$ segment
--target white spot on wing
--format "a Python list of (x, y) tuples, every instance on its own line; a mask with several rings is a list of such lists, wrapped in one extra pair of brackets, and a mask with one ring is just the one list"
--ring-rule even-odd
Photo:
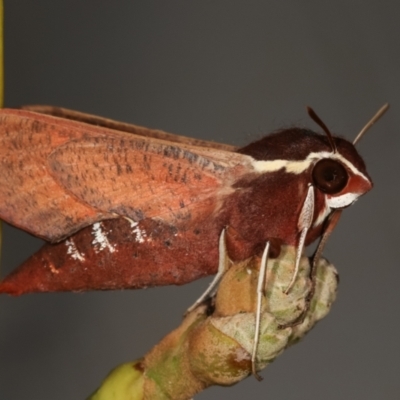
[(66, 240), (65, 243), (67, 247), (67, 254), (71, 255), (71, 256), (74, 260), (78, 260), (82, 262), (85, 260), (84, 254), (80, 253), (77, 249), (75, 244), (72, 238)]
[(108, 249), (112, 254), (115, 250), (115, 247), (108, 241), (106, 233), (103, 232), (101, 223), (95, 223), (92, 227), (92, 234), (94, 238), (92, 242), (93, 245), (96, 253), (97, 253), (104, 250), (104, 249)]

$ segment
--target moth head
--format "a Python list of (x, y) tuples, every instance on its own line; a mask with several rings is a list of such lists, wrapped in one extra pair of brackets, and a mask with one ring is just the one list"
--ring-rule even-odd
[[(297, 175), (300, 182), (304, 185), (311, 185), (325, 197), (326, 205), (331, 209), (341, 209), (347, 207), (372, 188), (372, 182), (366, 170), (365, 164), (354, 145), (358, 138), (352, 143), (343, 138), (332, 135), (329, 130), (312, 109), (308, 108), (309, 115), (323, 130), (325, 134), (319, 134), (307, 129), (297, 128), (290, 128), (276, 132), (239, 150), (240, 153), (249, 155), (254, 159), (253, 164), (254, 168), (257, 172), (269, 174), (280, 171)], [(363, 132), (377, 120), (386, 110), (388, 106), (384, 106), (367, 125)]]
[(362, 195), (369, 191), (372, 187), (372, 182), (366, 170), (365, 164), (352, 143), (346, 141), (340, 138), (333, 138), (336, 145), (336, 151), (329, 152), (321, 151), (310, 156), (312, 160), (309, 179), (314, 188), (325, 195), (326, 205), (331, 209), (339, 209), (344, 208), (352, 204)]
[[(331, 209), (340, 209), (348, 206), (358, 199), (358, 197), (367, 192), (372, 188), (372, 182), (366, 171), (365, 165), (354, 146), (357, 141), (368, 128), (368, 124), (372, 125), (375, 121), (369, 122), (356, 138), (352, 144), (339, 138), (334, 138), (327, 127), (314, 111), (311, 107), (307, 107), (308, 114), (324, 131), (331, 147), (331, 154), (325, 155), (314, 164), (312, 171), (312, 184), (323, 193), (325, 193), (327, 206)], [(385, 107), (381, 114), (376, 118), (379, 118), (387, 109)]]

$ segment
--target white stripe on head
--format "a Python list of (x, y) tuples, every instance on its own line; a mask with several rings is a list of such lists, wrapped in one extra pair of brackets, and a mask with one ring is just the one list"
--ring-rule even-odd
[(287, 173), (300, 174), (309, 168), (311, 164), (315, 163), (321, 159), (325, 159), (328, 158), (340, 161), (343, 164), (352, 172), (356, 175), (360, 176), (365, 180), (369, 182), (369, 179), (363, 174), (349, 161), (340, 154), (324, 151), (320, 152), (314, 152), (309, 154), (305, 160), (300, 161), (284, 160), (280, 159), (268, 161), (252, 160), (252, 164), (256, 172), (264, 173), (277, 171), (281, 169), (285, 169)]
[(346, 207), (350, 205), (356, 201), (360, 195), (359, 193), (351, 193), (351, 192), (339, 196), (333, 197), (327, 197), (326, 200), (328, 207), (333, 208), (333, 209)]

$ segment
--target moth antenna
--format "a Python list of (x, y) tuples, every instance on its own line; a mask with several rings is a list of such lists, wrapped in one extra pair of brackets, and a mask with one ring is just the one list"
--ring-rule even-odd
[(307, 111), (311, 119), (318, 125), (323, 129), (327, 136), (333, 153), (337, 153), (337, 148), (331, 133), (327, 127), (324, 123), (318, 116), (315, 112), (311, 107), (307, 106)]
[(373, 117), (362, 129), (358, 134), (354, 140), (353, 143), (354, 146), (359, 141), (368, 129), (372, 127), (372, 125), (380, 119), (386, 112), (389, 108), (390, 106), (388, 102), (381, 107)]

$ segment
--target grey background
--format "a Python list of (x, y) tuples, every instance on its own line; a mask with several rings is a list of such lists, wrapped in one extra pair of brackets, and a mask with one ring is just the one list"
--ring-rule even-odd
[[(383, 103), (389, 101), (393, 107), (359, 145), (375, 183), (374, 190), (346, 211), (324, 254), (339, 268), (341, 279), (338, 299), (330, 315), (309, 334), (305, 340), (289, 350), (263, 372), (264, 380), (261, 384), (251, 378), (231, 388), (212, 388), (199, 395), (197, 399), (364, 399), (400, 399), (399, 358), (400, 316), (399, 285), (400, 277), (398, 232), (399, 216), (399, 114), (400, 94), (399, 3), (394, 1), (205, 1), (103, 1), (5, 0), (6, 104), (11, 107), (29, 103), (55, 104), (186, 135), (236, 144), (244, 144), (276, 128), (297, 124), (316, 128), (306, 115), (304, 106), (312, 105), (332, 131), (352, 138)], [(29, 295), (18, 298), (0, 296), (0, 400), (48, 399), (83, 399), (94, 390), (112, 367), (141, 356), (178, 324), (185, 309), (206, 286), (206, 279), (186, 286), (121, 292)], [(40, 247), (41, 241), (6, 226), (2, 267), (4, 275)]]

